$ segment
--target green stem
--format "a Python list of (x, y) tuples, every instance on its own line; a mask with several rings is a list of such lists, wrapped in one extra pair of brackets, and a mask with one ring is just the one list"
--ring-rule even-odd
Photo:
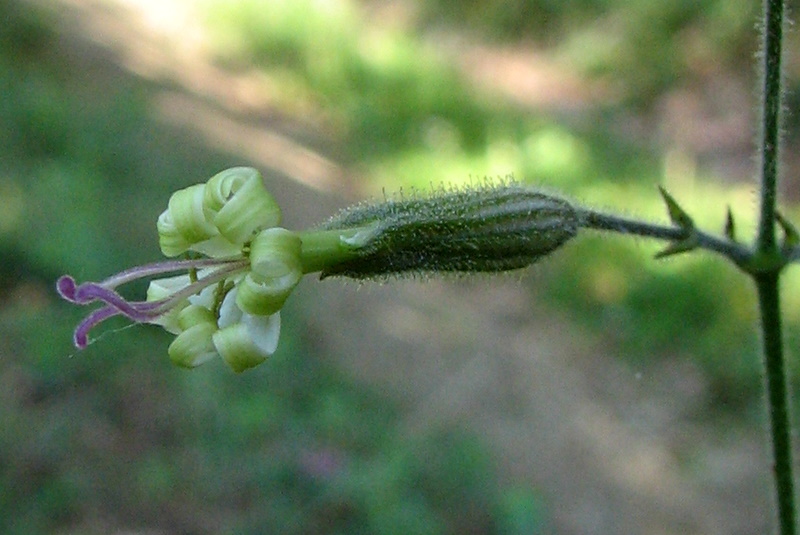
[(763, 350), (766, 376), (767, 399), (769, 408), (770, 426), (774, 463), (773, 467), (777, 497), (779, 527), (781, 535), (794, 535), (796, 531), (793, 472), (791, 440), (791, 429), (786, 372), (784, 359), (779, 294), (778, 274), (766, 274), (756, 277), (761, 317)]
[[(675, 226), (668, 227), (599, 212), (588, 209), (581, 209), (581, 227), (640, 236), (668, 241), (680, 241), (689, 237), (685, 229)], [(729, 258), (739, 265), (744, 266), (748, 265), (752, 257), (752, 252), (746, 247), (738, 243), (725, 239), (719, 238), (693, 228), (695, 243), (697, 248), (713, 251)]]
[[(781, 325), (781, 316), (779, 298), (779, 278), (781, 267), (754, 275), (759, 298), (767, 392), (774, 463), (774, 474), (778, 511), (778, 518), (781, 535), (792, 535), (796, 533), (795, 504), (791, 440), (791, 427)], [(764, 0), (763, 56), (763, 84), (761, 138), (761, 174), (760, 213), (755, 255), (767, 258), (775, 255), (777, 251), (775, 231), (775, 211), (779, 162), (780, 136), (782, 104), (782, 57), (784, 6), (784, 0)]]
[(757, 249), (764, 254), (775, 250), (775, 207), (776, 203), (782, 102), (782, 53), (784, 14), (784, 0), (765, 0), (764, 9), (763, 54), (763, 87), (761, 127), (761, 172), (760, 217), (758, 230)]
[(352, 259), (354, 255), (354, 247), (348, 244), (346, 240), (352, 240), (361, 232), (369, 232), (369, 227), (358, 227), (347, 229), (323, 230), (304, 231), (299, 233), (301, 240), (301, 266), (304, 274), (312, 273), (324, 270), (327, 266), (334, 265)]

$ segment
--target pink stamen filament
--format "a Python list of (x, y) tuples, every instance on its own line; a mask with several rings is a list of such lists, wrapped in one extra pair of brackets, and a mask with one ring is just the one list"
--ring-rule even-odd
[(199, 268), (220, 266), (231, 263), (242, 262), (242, 256), (225, 258), (210, 258), (194, 259), (160, 262), (153, 263), (128, 269), (104, 280), (97, 284), (110, 289), (138, 279), (158, 274), (188, 270), (192, 268)]
[(131, 281), (155, 275), (198, 268), (221, 266), (243, 262), (242, 257), (218, 259), (209, 258), (151, 263), (143, 266), (138, 266), (121, 272), (98, 283), (87, 283), (77, 286), (74, 278), (68, 275), (61, 276), (57, 282), (57, 291), (64, 299), (77, 304), (86, 304), (95, 300), (93, 297), (83, 301), (80, 297), (82, 288), (90, 286), (111, 289)]
[[(216, 260), (213, 265), (219, 265), (222, 261), (223, 267), (182, 288), (164, 299), (153, 301), (130, 302), (105, 285), (109, 280), (118, 281), (121, 277), (117, 275), (101, 283), (85, 283), (75, 288), (73, 278), (66, 276), (58, 280), (59, 293), (66, 299), (79, 304), (86, 304), (98, 300), (104, 302), (105, 306), (89, 314), (77, 327), (74, 334), (75, 345), (82, 350), (88, 345), (88, 331), (94, 326), (111, 317), (121, 314), (136, 322), (151, 322), (159, 317), (187, 298), (198, 293), (207, 287), (249, 267), (249, 260), (239, 259), (235, 261), (228, 260), (224, 261)], [(140, 270), (139, 275), (128, 280), (134, 280), (144, 276)], [(152, 271), (144, 270), (150, 273), (164, 273), (165, 270)], [(162, 263), (174, 265), (179, 262)], [(133, 268), (129, 273), (142, 268)], [(204, 262), (205, 267), (210, 263)], [(196, 267), (195, 263), (189, 267)], [(185, 267), (187, 263), (181, 262)], [(142, 267), (149, 268), (154, 265)], [(122, 284), (116, 281), (116, 285)]]

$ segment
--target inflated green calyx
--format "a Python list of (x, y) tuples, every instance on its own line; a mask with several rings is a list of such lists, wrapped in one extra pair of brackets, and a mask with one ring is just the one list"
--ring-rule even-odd
[(526, 267), (545, 256), (576, 235), (579, 225), (579, 216), (570, 204), (562, 199), (516, 185), (506, 185), (442, 193), (428, 197), (386, 201), (382, 203), (357, 205), (342, 212), (327, 223), (326, 229), (340, 229), (374, 226), (368, 240), (353, 252), (353, 258), (325, 268), (321, 274), (322, 278), (337, 275), (360, 279), (379, 278), (393, 275), (447, 272), (498, 272)]

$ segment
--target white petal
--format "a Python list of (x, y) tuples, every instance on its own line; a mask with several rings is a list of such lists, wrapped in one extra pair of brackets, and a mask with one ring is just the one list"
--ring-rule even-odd
[(196, 243), (190, 246), (189, 249), (203, 254), (213, 258), (221, 258), (239, 255), (242, 253), (242, 244), (236, 245), (221, 236), (216, 236), (204, 241)]
[(214, 306), (214, 302), (215, 292), (217, 287), (215, 283), (214, 285), (204, 288), (199, 294), (188, 297), (188, 301), (192, 304), (202, 306), (210, 310), (212, 310)]
[(248, 338), (258, 347), (259, 351), (269, 356), (276, 350), (280, 333), (280, 314), (276, 313), (268, 316), (245, 314), (236, 304), (237, 287), (230, 291), (225, 297), (221, 305), (218, 326), (222, 329), (238, 323), (243, 323), (247, 328)]
[(241, 322), (223, 328), (215, 332), (212, 337), (213, 343), (216, 350), (222, 358), (234, 371), (238, 373), (261, 364), (273, 353), (277, 346), (280, 328), (280, 319), (278, 313), (268, 317), (257, 317), (256, 322), (246, 318)]
[(223, 329), (229, 326), (240, 322), (242, 318), (243, 313), (236, 303), (236, 296), (238, 292), (238, 288), (236, 287), (228, 292), (224, 298), (220, 308), (218, 324), (219, 328)]
[(147, 301), (153, 301), (166, 298), (185, 287), (191, 283), (190, 279), (188, 275), (179, 275), (177, 276), (155, 279), (150, 282), (147, 292)]
[[(180, 275), (171, 277), (152, 280), (148, 287), (146, 301), (155, 301), (167, 298), (183, 288), (189, 285), (191, 281), (187, 275)], [(176, 305), (166, 313), (149, 322), (156, 325), (160, 325), (167, 331), (173, 334), (179, 334), (181, 331), (177, 321), (177, 317), (181, 310), (188, 304), (185, 300), (181, 303)]]
[(280, 313), (276, 313), (269, 316), (262, 316), (246, 314), (243, 315), (242, 322), (247, 326), (253, 342), (264, 354), (271, 355), (276, 351), (280, 336)]

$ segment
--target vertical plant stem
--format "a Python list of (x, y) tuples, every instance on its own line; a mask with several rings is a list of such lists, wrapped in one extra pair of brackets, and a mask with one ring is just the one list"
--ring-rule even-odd
[(763, 85), (761, 125), (761, 191), (759, 228), (757, 240), (757, 248), (761, 253), (772, 252), (775, 248), (775, 210), (779, 159), (780, 123), (782, 107), (782, 53), (784, 14), (784, 0), (764, 0), (763, 57)]
[(791, 426), (785, 362), (784, 360), (779, 295), (778, 273), (760, 276), (756, 279), (761, 317), (763, 347), (766, 377), (767, 399), (769, 407), (770, 428), (774, 463), (773, 467), (776, 489), (780, 535), (794, 535), (796, 531), (792, 453), (791, 442)]
[[(780, 535), (794, 535), (796, 531), (791, 435), (791, 425), (781, 326), (781, 315), (779, 297), (779, 277), (781, 268), (777, 267), (754, 275), (759, 298), (767, 393), (774, 464), (773, 468), (777, 500)], [(760, 207), (756, 254), (764, 259), (778, 255), (775, 232), (775, 211), (779, 165), (782, 101), (782, 55), (784, 12), (784, 0), (764, 0), (763, 41), (763, 89), (761, 114), (761, 162)]]

